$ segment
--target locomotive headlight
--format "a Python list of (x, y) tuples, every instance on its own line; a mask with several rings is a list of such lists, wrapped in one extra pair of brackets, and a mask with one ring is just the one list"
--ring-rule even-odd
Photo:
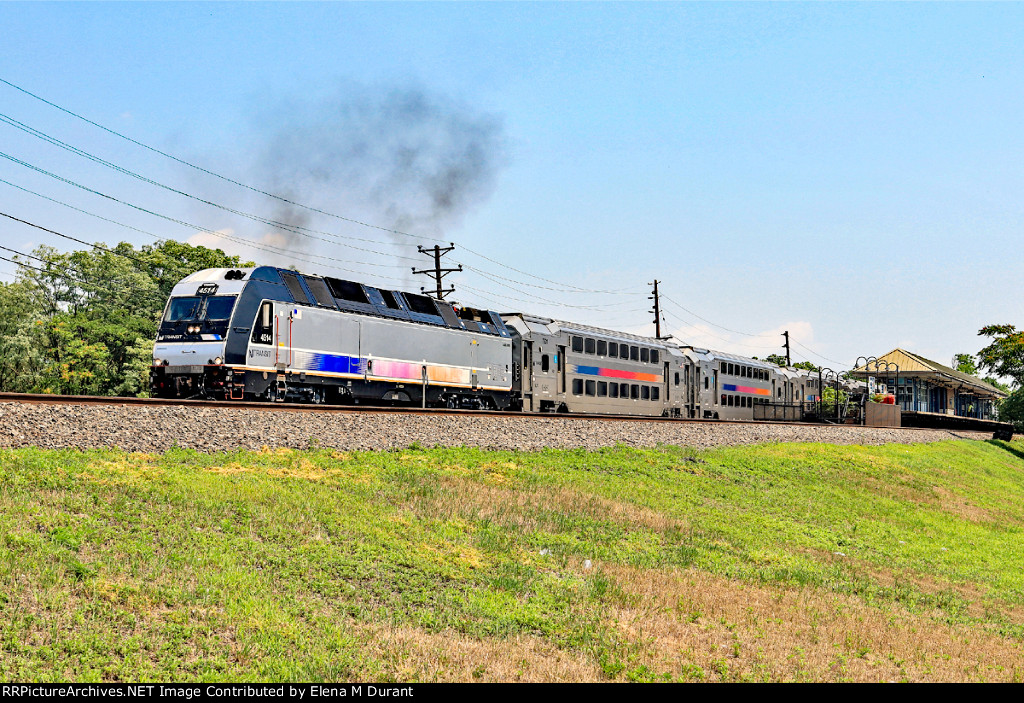
[(213, 364), (216, 365), (220, 365), (224, 362), (223, 361), (222, 357), (217, 357), (213, 359)]
[(164, 365), (164, 361), (158, 358), (154, 358), (153, 361), (153, 365), (155, 366), (159, 366)]

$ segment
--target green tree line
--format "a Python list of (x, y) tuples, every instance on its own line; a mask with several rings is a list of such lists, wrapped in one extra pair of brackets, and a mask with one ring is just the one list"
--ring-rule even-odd
[(126, 242), (110, 248), (100, 245), (88, 251), (63, 252), (42, 245), (28, 257), (22, 257), (15, 282), (0, 284), (0, 391), (69, 394), (134, 396), (147, 394), (153, 346), (158, 323), (173, 286), (185, 276), (206, 268), (243, 266), (238, 257), (216, 250), (170, 241), (136, 248)]
[[(1024, 331), (1016, 329), (1015, 325), (988, 325), (979, 330), (978, 336), (989, 337), (992, 341), (975, 355), (965, 354), (956, 354), (954, 360), (957, 370), (973, 375), (978, 375), (982, 372), (990, 372), (993, 376), (986, 376), (983, 380), (1009, 393), (1008, 397), (1000, 402), (998, 408), (999, 419), (1014, 424), (1016, 432), (1024, 433)], [(1009, 379), (1009, 384), (1001, 382), (1000, 378)]]

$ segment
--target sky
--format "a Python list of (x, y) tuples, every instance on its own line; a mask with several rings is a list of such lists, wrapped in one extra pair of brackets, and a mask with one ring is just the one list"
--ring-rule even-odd
[[(88, 242), (148, 244), (167, 238), (220, 248), (252, 260), (414, 292), (433, 283), (411, 271), (431, 264), (416, 247), (456, 243), (446, 260), (465, 268), (445, 278), (464, 304), (531, 313), (653, 336), (649, 283), (658, 279), (666, 332), (680, 342), (752, 356), (782, 353), (782, 331), (790, 331), (793, 357), (839, 370), (899, 346), (947, 365), (955, 353), (975, 353), (988, 342), (976, 333), (985, 324), (1024, 324), (1024, 254), (1019, 240), (1024, 209), (1024, 3), (20, 3), (0, 2), (0, 212)], [(82, 245), (0, 216), (0, 257), (46, 245), (67, 251)], [(13, 280), (18, 266), (0, 259), (0, 280)]]

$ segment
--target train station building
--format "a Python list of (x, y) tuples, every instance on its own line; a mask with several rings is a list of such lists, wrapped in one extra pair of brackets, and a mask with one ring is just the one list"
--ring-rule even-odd
[(896, 395), (896, 404), (905, 412), (931, 413), (990, 420), (995, 418), (995, 406), (997, 401), (1008, 396), (1005, 392), (979, 378), (956, 370), (902, 349), (898, 348), (880, 357), (869, 357), (865, 364), (854, 369), (849, 373), (851, 377), (868, 381), (873, 378), (876, 384), (884, 385), (887, 392)]

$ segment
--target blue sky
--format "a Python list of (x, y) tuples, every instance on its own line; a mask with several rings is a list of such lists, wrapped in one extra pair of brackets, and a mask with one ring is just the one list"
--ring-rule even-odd
[[(683, 341), (758, 356), (779, 351), (782, 330), (791, 330), (794, 356), (837, 367), (900, 345), (941, 362), (984, 345), (976, 330), (989, 323), (1024, 324), (1021, 246), (1024, 127), (1024, 4), (433, 3), (0, 3), (1, 78), (128, 136), (234, 179), (348, 218), (459, 243), (509, 268), (458, 249), (452, 256), (475, 270), (451, 276), (462, 300), (504, 310), (512, 308), (649, 334), (648, 281), (662, 280), (668, 329)], [(71, 180), (209, 231), (291, 250), (272, 262), (413, 289), (426, 283), (408, 276), (419, 241), (308, 212), (283, 212), (281, 204), (150, 153), (0, 84), (0, 113), (140, 174), (207, 200), (272, 219), (299, 216), (321, 239), (286, 237), (267, 226), (139, 182), (0, 123), (0, 151)], [(267, 261), (269, 253), (138, 212), (0, 158), (0, 179), (156, 235), (205, 243)], [(448, 165), (451, 151), (482, 146), (485, 159), (454, 209), (440, 217), (430, 213), (418, 181), (382, 163), (412, 145), (422, 151), (414, 169)], [(154, 239), (0, 184), (0, 211), (91, 241), (148, 243)], [(69, 242), (22, 226), (0, 222), (0, 245), (24, 251), (40, 243), (67, 249)], [(426, 126), (394, 117), (411, 103), (428, 112)], [(337, 236), (379, 241), (356, 243), (379, 254), (326, 244)], [(0, 277), (9, 281), (14, 265), (0, 261)], [(347, 259), (357, 275), (331, 269)]]

